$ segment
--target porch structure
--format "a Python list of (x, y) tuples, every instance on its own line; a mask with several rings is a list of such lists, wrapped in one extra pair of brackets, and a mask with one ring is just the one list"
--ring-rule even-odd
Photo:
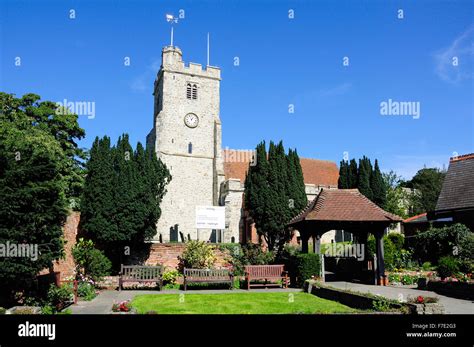
[(313, 241), (314, 253), (320, 253), (320, 240), (322, 235), (328, 231), (333, 230), (343, 230), (352, 233), (357, 239), (357, 243), (364, 244), (365, 254), (364, 259), (367, 260), (374, 255), (368, 254), (367, 245), (368, 234), (370, 233), (374, 235), (376, 242), (376, 270), (374, 282), (379, 285), (386, 284), (383, 244), (384, 231), (390, 224), (403, 221), (400, 217), (390, 213), (379, 207), (363, 195), (356, 189), (349, 189), (327, 190), (323, 189), (316, 197), (303, 211), (289, 222), (288, 226), (299, 231), (302, 244), (302, 249), (303, 253), (308, 253), (308, 242), (311, 237)]

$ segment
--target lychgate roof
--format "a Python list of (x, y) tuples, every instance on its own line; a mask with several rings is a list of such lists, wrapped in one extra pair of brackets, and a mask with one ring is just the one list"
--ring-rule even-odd
[(289, 224), (294, 224), (303, 221), (322, 221), (345, 222), (398, 222), (403, 220), (400, 217), (384, 210), (368, 199), (356, 189), (323, 189), (309, 205), (297, 216), (292, 219)]
[(457, 210), (461, 209), (474, 208), (474, 153), (452, 158), (451, 158), (449, 166), (436, 207), (436, 211)]

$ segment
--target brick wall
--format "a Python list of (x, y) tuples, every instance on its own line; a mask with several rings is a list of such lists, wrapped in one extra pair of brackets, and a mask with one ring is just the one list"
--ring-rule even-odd
[[(169, 269), (173, 269), (177, 268), (179, 261), (178, 257), (181, 255), (185, 248), (185, 243), (156, 243), (151, 245), (150, 254), (149, 258), (145, 262), (146, 265), (155, 265), (159, 264), (163, 265)], [(215, 249), (216, 261), (213, 267), (219, 268), (226, 267), (229, 265), (226, 259), (229, 256), (226, 253), (218, 249)]]
[[(76, 239), (80, 217), (80, 212), (72, 211), (67, 218), (66, 222), (63, 228), (64, 234), (65, 243), (64, 248), (65, 254), (65, 258), (54, 262), (54, 271), (60, 273), (61, 280), (74, 275), (74, 263), (73, 258), (71, 252), (72, 247), (76, 244)], [(48, 268), (40, 272), (41, 275), (48, 273), (49, 272)]]
[[(54, 272), (60, 272), (61, 280), (74, 275), (74, 263), (71, 251), (72, 247), (76, 244), (76, 240), (80, 218), (80, 212), (71, 212), (68, 217), (64, 226), (65, 250), (65, 258), (54, 263)], [(179, 262), (178, 257), (181, 255), (185, 248), (185, 243), (155, 243), (151, 245), (149, 258), (145, 262), (146, 265), (154, 265), (161, 264), (170, 269), (175, 269)], [(229, 265), (226, 259), (229, 256), (224, 252), (217, 249), (215, 251), (217, 259), (215, 265), (216, 268), (225, 267)], [(47, 268), (39, 273), (41, 274), (45, 274), (49, 272)]]

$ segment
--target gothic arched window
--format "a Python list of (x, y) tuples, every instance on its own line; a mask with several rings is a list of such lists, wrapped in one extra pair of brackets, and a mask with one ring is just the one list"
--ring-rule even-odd
[(192, 154), (192, 144), (191, 141), (188, 145), (188, 154)]

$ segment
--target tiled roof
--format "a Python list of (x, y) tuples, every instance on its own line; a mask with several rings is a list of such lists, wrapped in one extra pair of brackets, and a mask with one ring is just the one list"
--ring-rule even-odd
[[(335, 162), (315, 159), (301, 158), (300, 159), (301, 166), (303, 171), (304, 181), (307, 184), (312, 184), (324, 186), (338, 186), (339, 170)], [(251, 160), (251, 156), (241, 155), (235, 154), (239, 151), (231, 150), (224, 150), (223, 153), (225, 178), (228, 179), (232, 178), (236, 179), (240, 179), (242, 183), (245, 181), (245, 177)], [(233, 152), (234, 157), (238, 157), (238, 160), (232, 160), (231, 152)]]
[(400, 217), (385, 211), (379, 207), (367, 198), (356, 189), (323, 189), (313, 201), (297, 216), (291, 220), (289, 224), (291, 224), (305, 220), (324, 221), (357, 222), (376, 222), (380, 221), (387, 222), (394, 222), (403, 221)]
[(451, 158), (449, 166), (436, 207), (436, 211), (456, 210), (457, 209), (474, 208), (474, 153)]

